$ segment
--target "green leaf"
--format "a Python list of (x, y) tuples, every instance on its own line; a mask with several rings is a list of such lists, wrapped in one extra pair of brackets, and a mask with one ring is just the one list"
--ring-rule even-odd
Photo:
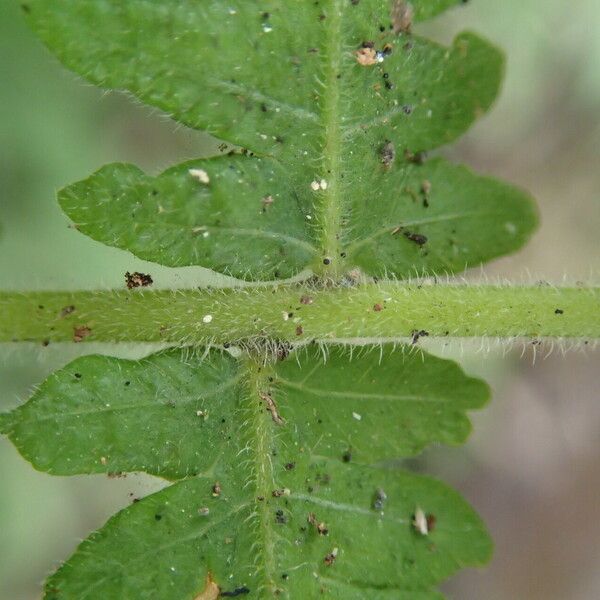
[[(520, 248), (536, 223), (529, 197), (517, 190), (431, 163), (415, 169), (422, 152), (457, 139), (494, 102), (502, 76), (503, 58), (497, 49), (471, 33), (459, 35), (450, 49), (389, 26), (393, 2), (380, 0), (287, 3), (263, 1), (127, 3), (116, 0), (34, 0), (28, 4), (28, 17), (36, 31), (65, 64), (101, 87), (127, 90), (143, 101), (164, 110), (179, 121), (246, 148), (245, 158), (225, 156), (198, 166), (216, 173), (205, 190), (185, 177), (185, 164), (153, 180), (127, 166), (114, 166), (63, 192), (60, 199), (68, 215), (91, 237), (167, 265), (198, 264), (240, 277), (264, 280), (295, 275), (307, 267), (317, 273), (338, 276), (357, 266), (372, 276), (385, 272), (402, 278), (415, 270), (454, 271)], [(429, 18), (458, 1), (413, 1), (413, 21)], [(380, 230), (392, 231), (418, 219), (419, 233), (409, 230), (374, 247), (372, 240)], [(429, 211), (419, 191), (429, 178), (449, 177), (434, 184)], [(449, 217), (471, 234), (455, 240)], [(148, 195), (153, 184), (169, 193), (169, 200)], [(194, 232), (209, 232), (209, 238), (194, 237)], [(168, 202), (175, 212), (160, 212)], [(274, 202), (262, 206), (262, 199), (270, 197)]]
[(242, 374), (236, 361), (229, 356), (215, 352), (202, 361), (191, 352), (176, 350), (151, 355), (140, 362), (103, 356), (87, 356), (77, 359), (45, 380), (26, 404), (14, 411), (7, 428), (9, 436), (17, 448), (37, 469), (57, 475), (143, 471), (168, 478), (181, 478), (208, 468), (221, 454), (223, 443), (237, 427), (231, 416), (239, 400), (239, 381)]
[[(239, 278), (270, 278), (289, 277), (298, 273), (310, 262), (317, 251), (311, 244), (309, 225), (312, 208), (305, 193), (301, 198), (290, 185), (281, 164), (271, 159), (232, 156), (191, 162), (168, 170), (156, 178), (147, 176), (135, 166), (122, 164), (108, 165), (86, 180), (71, 186), (59, 193), (60, 204), (80, 231), (99, 241), (128, 250), (141, 258), (174, 267), (199, 264)], [(192, 175), (198, 172), (202, 173), (203, 183)]]
[[(88, 597), (110, 599), (158, 597), (165, 600), (197, 597), (205, 588), (208, 575), (225, 593), (249, 589), (249, 597), (298, 599), (323, 597), (343, 600), (368, 598), (437, 598), (431, 588), (461, 567), (478, 565), (489, 559), (491, 543), (480, 520), (457, 494), (437, 481), (409, 473), (316, 461), (309, 467), (286, 471), (281, 458), (273, 457), (273, 480), (270, 485), (257, 484), (249, 466), (247, 480), (216, 471), (213, 478), (195, 478), (178, 483), (135, 504), (113, 517), (100, 531), (92, 535), (47, 583), (45, 600), (80, 600)], [(435, 517), (435, 526), (426, 536), (417, 532), (412, 521), (418, 508)], [(290, 494), (274, 499), (271, 491), (281, 485), (289, 486)], [(374, 509), (374, 499), (385, 491), (384, 509)], [(263, 468), (269, 457), (251, 456)], [(328, 535), (320, 535), (317, 528), (323, 522)], [(219, 496), (213, 494), (216, 479), (219, 483)], [(307, 485), (306, 476), (315, 483)]]
[[(143, 470), (173, 479), (196, 475), (140, 502), (114, 517), (104, 529), (93, 535), (47, 585), (47, 598), (137, 598), (159, 589), (162, 598), (193, 598), (202, 591), (208, 572), (225, 592), (245, 587), (270, 596), (280, 589), (290, 598), (312, 597), (323, 587), (332, 598), (389, 597), (437, 597), (429, 590), (460, 567), (483, 564), (490, 555), (490, 541), (478, 517), (454, 492), (433, 480), (381, 466), (381, 460), (411, 455), (430, 442), (462, 442), (470, 429), (464, 411), (484, 404), (488, 393), (484, 383), (465, 376), (453, 362), (431, 357), (418, 350), (362, 354), (351, 359), (343, 348), (332, 348), (325, 363), (317, 349), (298, 351), (274, 365), (236, 359), (215, 350), (202, 359), (186, 350), (169, 350), (135, 361), (95, 356), (80, 358), (46, 380), (28, 403), (12, 413), (8, 434), (22, 454), (38, 468), (57, 474)], [(412, 520), (419, 509), (436, 523), (425, 534), (418, 531)]]
[(313, 349), (300, 358), (279, 363), (276, 368), (275, 386), (280, 412), (298, 427), (297, 437), (302, 447), (310, 447), (316, 454), (338, 458), (350, 451), (352, 460), (368, 464), (391, 458), (416, 454), (431, 443), (440, 442), (454, 445), (465, 441), (472, 427), (464, 411), (481, 408), (489, 397), (488, 386), (480, 380), (467, 377), (454, 362), (437, 358), (418, 350), (403, 348), (395, 352), (388, 348), (380, 352), (376, 350), (351, 358), (348, 350), (335, 346), (328, 353), (325, 363)]
[[(186, 350), (169, 350), (135, 361), (102, 356), (82, 356), (51, 376), (36, 391), (30, 401), (12, 413), (7, 429), (12, 442), (37, 469), (58, 475), (141, 471), (174, 479), (206, 471), (223, 453), (233, 460), (231, 439), (237, 434), (244, 370), (241, 364), (226, 354), (212, 352), (203, 360)], [(430, 356), (418, 350), (374, 352), (350, 359), (348, 351), (333, 347), (325, 364), (317, 350), (300, 352), (297, 358), (279, 363), (262, 393), (274, 398), (280, 414), (296, 427), (294, 444), (321, 456), (340, 459), (351, 454), (353, 461), (368, 465), (384, 459), (413, 455), (432, 442), (463, 443), (471, 429), (464, 411), (482, 407), (489, 395), (487, 386), (480, 380), (467, 377), (455, 363)]]

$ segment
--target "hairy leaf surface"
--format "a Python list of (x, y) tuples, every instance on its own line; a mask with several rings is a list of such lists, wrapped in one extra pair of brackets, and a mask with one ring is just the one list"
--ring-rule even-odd
[[(26, 11), (35, 30), (65, 64), (102, 88), (124, 89), (189, 126), (202, 129), (244, 148), (244, 157), (223, 156), (199, 168), (216, 173), (209, 184), (194, 183), (181, 166), (153, 180), (127, 166), (115, 165), (62, 193), (63, 208), (84, 233), (107, 244), (126, 249), (143, 258), (169, 265), (198, 264), (242, 278), (267, 280), (295, 275), (305, 269), (338, 275), (357, 266), (372, 276), (384, 272), (401, 278), (417, 270), (453, 272), (514, 250), (522, 245), (537, 221), (529, 199), (523, 192), (468, 174), (451, 172), (441, 185), (442, 163), (423, 163), (422, 153), (458, 138), (490, 106), (497, 94), (503, 70), (503, 57), (492, 45), (470, 33), (459, 35), (450, 49), (409, 33), (409, 22), (429, 18), (458, 1), (413, 1), (412, 19), (397, 20), (398, 0), (332, 0), (314, 3), (238, 0), (227, 3), (216, 1), (122, 2), (118, 0), (31, 0)], [(150, 195), (152, 185), (164, 189), (165, 194)], [(373, 243), (382, 230), (390, 234)]]
[[(168, 350), (138, 361), (92, 356), (78, 359), (45, 381), (29, 402), (9, 415), (6, 431), (24, 456), (40, 469), (57, 474), (144, 470), (173, 479), (194, 476), (138, 503), (113, 518), (105, 528), (93, 535), (48, 584), (47, 598), (136, 598), (160, 588), (162, 598), (193, 597), (201, 592), (208, 573), (224, 591), (246, 588), (270, 596), (279, 590), (289, 598), (307, 598), (324, 588), (331, 598), (390, 597), (436, 597), (430, 589), (462, 566), (482, 564), (489, 556), (490, 542), (478, 517), (453, 491), (430, 479), (379, 466), (383, 460), (411, 455), (430, 442), (462, 442), (470, 427), (464, 411), (481, 406), (488, 396), (484, 383), (466, 376), (455, 364), (417, 351), (373, 353), (350, 357), (340, 348), (333, 348), (325, 365), (317, 350), (304, 350), (270, 367), (213, 350), (204, 360), (183, 350)], [(420, 509), (429, 517), (431, 530), (424, 535), (413, 525), (414, 514)]]
[[(207, 471), (222, 455), (233, 461), (232, 441), (238, 430), (246, 371), (244, 366), (227, 354), (213, 352), (204, 360), (184, 350), (168, 350), (137, 361), (101, 356), (83, 356), (49, 377), (28, 402), (9, 416), (9, 435), (17, 447), (38, 469), (60, 475), (86, 473), (141, 471), (174, 479)], [(317, 455), (341, 460), (349, 454), (354, 462), (369, 464), (388, 459), (415, 454), (431, 442), (462, 443), (471, 429), (465, 411), (482, 407), (488, 396), (487, 386), (479, 380), (467, 377), (456, 364), (418, 351), (373, 353), (351, 358), (341, 347), (332, 349), (325, 364), (317, 351), (300, 352), (299, 357), (279, 363), (259, 395), (272, 398), (279, 413), (295, 430), (295, 443)]]
[[(214, 479), (203, 477), (177, 483), (132, 505), (111, 519), (106, 526), (86, 540), (70, 560), (47, 583), (45, 600), (82, 600), (89, 597), (113, 600), (159, 597), (163, 600), (193, 599), (205, 589), (208, 577), (227, 594), (248, 594), (249, 598), (280, 597), (301, 600), (320, 597), (344, 600), (370, 598), (414, 600), (439, 597), (430, 588), (461, 567), (480, 564), (489, 557), (491, 545), (481, 521), (457, 494), (436, 480), (404, 472), (316, 462), (311, 467), (283, 475), (281, 460), (273, 459), (274, 483), (266, 487), (257, 486), (251, 477), (248, 486), (217, 471), (221, 494), (214, 496)], [(417, 507), (436, 517), (435, 528), (427, 535), (418, 534), (411, 522)], [(289, 495), (273, 499), (271, 487), (283, 481), (291, 487)], [(386, 490), (385, 509), (373, 509), (373, 499), (378, 490)], [(304, 477), (308, 474), (318, 482), (308, 492)], [(317, 528), (323, 522), (327, 527), (327, 535), (320, 535)], [(331, 481), (318, 480), (331, 472)]]

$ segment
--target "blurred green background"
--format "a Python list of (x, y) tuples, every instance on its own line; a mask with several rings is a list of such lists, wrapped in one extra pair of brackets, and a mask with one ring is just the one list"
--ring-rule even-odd
[[(485, 376), (496, 392), (491, 407), (474, 417), (475, 433), (464, 449), (432, 449), (419, 464), (458, 487), (483, 515), (497, 543), (495, 559), (487, 569), (462, 573), (444, 588), (453, 599), (589, 600), (600, 597), (600, 404), (598, 379), (600, 350), (561, 352), (559, 348), (534, 362), (531, 348), (480, 350), (477, 346), (457, 344), (434, 349), (447, 356), (458, 356), (468, 372)], [(560, 0), (473, 0), (470, 4), (419, 29), (438, 39), (449, 42), (456, 32), (467, 27), (482, 33), (504, 48), (509, 59), (505, 89), (494, 111), (445, 154), (528, 188), (539, 201), (543, 227), (525, 251), (487, 266), (483, 274), (491, 280), (598, 282), (600, 211), (600, 1), (588, 0), (566, 3)], [(177, 161), (209, 153), (215, 144), (209, 137), (176, 126), (163, 115), (140, 106), (125, 97), (91, 88), (60, 67), (25, 27), (16, 1), (3, 1), (0, 12), (0, 290), (122, 287), (124, 271), (150, 269), (158, 287), (216, 282), (218, 278), (201, 269), (164, 269), (146, 264), (121, 251), (102, 246), (69, 229), (54, 200), (55, 189), (83, 177), (107, 162), (127, 159), (154, 173)], [(0, 440), (0, 600), (29, 600), (40, 597), (41, 582), (88, 533), (134, 497), (160, 487), (159, 480), (135, 476), (111, 481), (105, 477), (53, 478), (34, 471), (5, 440)], [(17, 405), (51, 371), (81, 353), (81, 348), (0, 345), (0, 410)], [(144, 354), (146, 348), (104, 348), (93, 349), (128, 356)]]

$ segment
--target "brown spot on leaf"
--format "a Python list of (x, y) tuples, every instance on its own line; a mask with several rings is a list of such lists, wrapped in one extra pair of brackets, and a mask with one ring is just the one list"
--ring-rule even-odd
[(205, 586), (203, 591), (194, 598), (194, 600), (218, 600), (220, 593), (220, 588), (212, 578), (212, 574), (208, 571), (205, 581)]
[(75, 343), (81, 342), (91, 334), (91, 328), (85, 326), (74, 327), (73, 340)]
[(300, 299), (300, 303), (304, 305), (309, 305), (313, 303), (313, 298), (307, 295), (303, 295)]

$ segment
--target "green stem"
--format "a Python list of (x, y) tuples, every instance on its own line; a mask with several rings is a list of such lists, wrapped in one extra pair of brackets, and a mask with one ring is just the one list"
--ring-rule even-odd
[(533, 338), (553, 337), (600, 338), (600, 288), (507, 287), (452, 285), (419, 285), (388, 282), (351, 288), (316, 289), (303, 285), (241, 288), (223, 290), (105, 291), (0, 293), (0, 342), (27, 341), (43, 343), (72, 341), (123, 342), (162, 342), (173, 344), (229, 343), (258, 338), (302, 342), (311, 340), (330, 341), (359, 338), (373, 338), (382, 342), (412, 336), (414, 332), (424, 330), (431, 336), (474, 337), (488, 336), (506, 338), (521, 336)]

